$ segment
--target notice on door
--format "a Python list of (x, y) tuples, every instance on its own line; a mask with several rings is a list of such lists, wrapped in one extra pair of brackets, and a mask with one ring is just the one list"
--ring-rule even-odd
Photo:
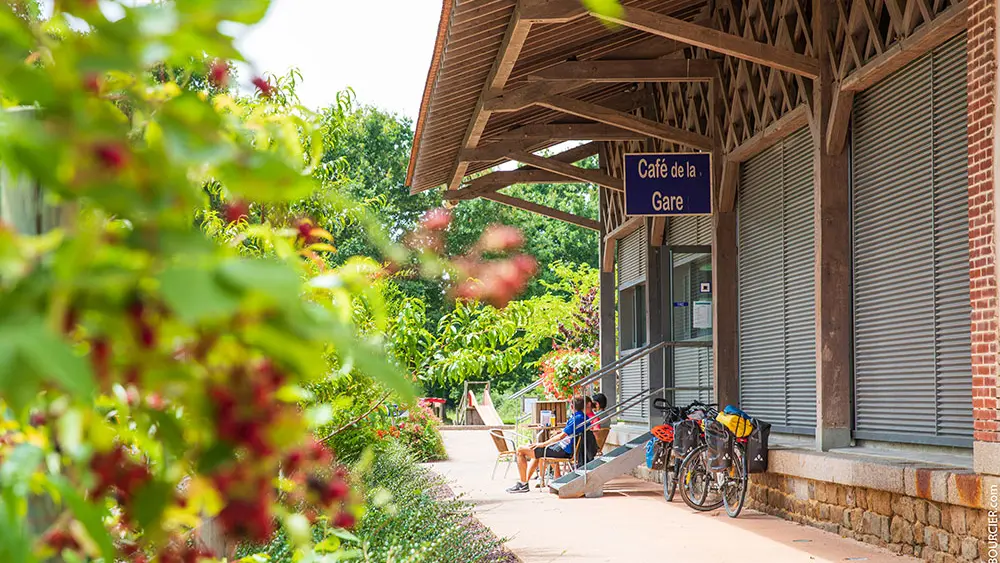
[(692, 327), (695, 329), (712, 329), (712, 301), (695, 301), (693, 305), (693, 316)]

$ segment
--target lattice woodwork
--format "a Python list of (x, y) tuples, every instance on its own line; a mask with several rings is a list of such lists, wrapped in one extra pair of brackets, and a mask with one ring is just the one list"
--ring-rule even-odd
[(824, 56), (836, 80), (843, 80), (854, 71), (889, 49), (901, 40), (911, 35), (922, 24), (930, 21), (957, 2), (951, 0), (825, 0), (837, 5), (837, 18), (836, 31), (830, 34), (829, 42), (832, 49)]
[[(764, 129), (787, 112), (804, 103), (811, 103), (811, 81), (784, 71), (730, 57), (721, 57), (722, 98), (718, 116), (724, 150), (729, 151)], [(741, 37), (787, 49), (808, 56), (815, 56), (811, 38), (811, 0), (718, 0), (712, 13), (713, 27)], [(694, 56), (715, 58), (719, 55), (695, 49)]]

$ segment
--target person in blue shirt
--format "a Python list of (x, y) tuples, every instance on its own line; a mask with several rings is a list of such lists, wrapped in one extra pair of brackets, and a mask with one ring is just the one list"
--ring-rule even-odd
[(578, 436), (582, 435), (586, 428), (585, 401), (584, 397), (573, 397), (573, 412), (563, 430), (544, 442), (523, 446), (517, 450), (517, 462), (519, 473), (519, 481), (513, 486), (506, 490), (510, 493), (523, 493), (529, 491), (528, 476), (535, 474), (538, 464), (538, 459), (542, 457), (550, 458), (571, 459), (574, 454), (575, 441)]

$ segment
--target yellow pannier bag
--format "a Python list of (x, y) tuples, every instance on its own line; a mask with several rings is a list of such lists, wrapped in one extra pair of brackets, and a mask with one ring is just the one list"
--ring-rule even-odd
[(718, 413), (716, 420), (728, 428), (736, 437), (741, 438), (748, 436), (754, 430), (750, 420), (735, 414)]

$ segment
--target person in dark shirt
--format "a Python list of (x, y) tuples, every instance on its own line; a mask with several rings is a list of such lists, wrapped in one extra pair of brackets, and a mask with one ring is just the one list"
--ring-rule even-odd
[(524, 493), (529, 491), (528, 476), (535, 474), (538, 464), (538, 459), (542, 457), (564, 459), (571, 459), (574, 453), (575, 439), (585, 431), (587, 420), (584, 413), (585, 401), (584, 397), (574, 397), (573, 402), (573, 412), (563, 430), (544, 442), (523, 446), (517, 450), (517, 462), (519, 473), (519, 481), (513, 486), (506, 490), (511, 493)]

